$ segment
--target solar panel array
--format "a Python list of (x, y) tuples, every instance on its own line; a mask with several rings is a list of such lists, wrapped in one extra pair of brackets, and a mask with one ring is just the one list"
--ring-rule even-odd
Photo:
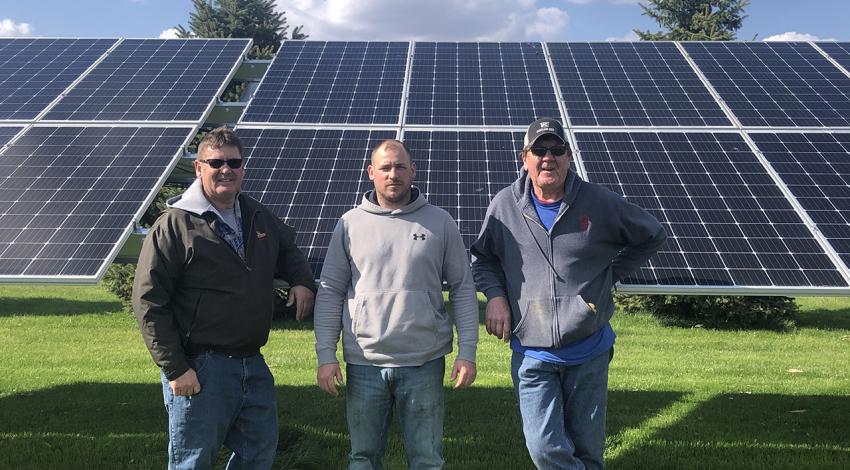
[[(849, 43), (439, 43), (286, 41), (253, 95), (237, 128), (246, 143), (248, 177), (244, 187), (295, 227), (318, 275), (333, 225), (371, 186), (364, 172), (370, 150), (382, 139), (402, 138), (418, 163), (417, 184), (431, 202), (448, 210), (457, 221), (467, 246), (474, 240), (491, 197), (517, 176), (522, 135), (528, 122), (545, 115), (561, 119), (577, 152), (574, 168), (587, 180), (604, 184), (654, 213), (668, 227), (670, 241), (648, 266), (623, 283), (626, 290), (644, 292), (847, 293), (850, 276), (850, 237), (844, 164), (850, 127)], [(154, 194), (143, 189), (161, 184), (184, 142), (207, 114), (247, 47), (246, 41), (107, 40), (100, 45), (73, 45), (77, 58), (43, 56), (53, 71), (66, 62), (84, 70), (65, 84), (35, 86), (37, 90), (60, 89), (42, 108), (27, 103), (9, 112), (35, 109), (46, 121), (24, 114), (6, 119), (7, 128), (0, 129), (0, 162), (6, 176), (0, 176), (0, 267), (27, 276), (90, 276), (99, 259), (108, 261), (120, 239), (91, 235), (110, 219), (102, 233), (119, 234), (120, 221), (129, 225)], [(167, 143), (161, 148), (125, 150), (115, 142), (136, 132)], [(74, 250), (64, 237), (80, 236), (90, 230)], [(121, 172), (128, 185), (121, 186), (111, 172)], [(108, 50), (99, 55), (85, 48), (104, 47)], [(74, 187), (78, 199), (64, 201)], [(138, 199), (124, 202), (138, 188)]]
[[(432, 203), (448, 210), (458, 223), (467, 247), (476, 237), (491, 197), (517, 177), (524, 127), (540, 116), (561, 118), (577, 151), (575, 168), (585, 179), (605, 185), (652, 212), (670, 232), (670, 241), (648, 266), (624, 282), (623, 289), (638, 292), (718, 292), (775, 293), (846, 292), (850, 275), (840, 258), (850, 253), (850, 223), (819, 232), (794, 196), (795, 190), (763, 155), (750, 128), (821, 128), (826, 132), (850, 128), (850, 110), (847, 106), (848, 72), (834, 65), (842, 58), (822, 55), (834, 46), (793, 43), (413, 43), (401, 53), (409, 65), (388, 75), (396, 85), (384, 108), (372, 104), (357, 112), (349, 100), (355, 77), (372, 76), (381, 59), (368, 65), (366, 50), (385, 50), (387, 43), (289, 42), (275, 60), (237, 127), (254, 161), (245, 188), (297, 228), (317, 275), (331, 230), (341, 214), (358, 203), (364, 191), (372, 187), (365, 174), (369, 148), (385, 137), (404, 139), (417, 164), (417, 185)], [(348, 85), (341, 86), (337, 76), (346, 76)]]
[(0, 111), (8, 119), (0, 131), (0, 281), (58, 281), (95, 282), (101, 276), (199, 128), (250, 46), (251, 40), (151, 40), (17, 39), (0, 41), (0, 60), (6, 60), (0, 76), (8, 97), (0, 102)]
[(833, 263), (739, 133), (690, 133), (618, 132), (591, 133), (579, 132), (576, 136), (588, 178), (624, 195), (630, 201), (648, 210), (664, 225), (669, 237), (661, 252), (652, 258), (650, 265), (626, 280), (626, 284), (721, 286), (848, 286)]

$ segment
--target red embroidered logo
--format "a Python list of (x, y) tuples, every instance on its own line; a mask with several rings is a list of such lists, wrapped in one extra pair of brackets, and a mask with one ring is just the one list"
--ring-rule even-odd
[(582, 215), (580, 218), (580, 231), (584, 232), (588, 230), (590, 230), (589, 229), (591, 225), (591, 221), (588, 215)]
[(267, 236), (268, 235), (264, 232), (258, 231), (256, 232), (257, 238), (258, 240), (262, 240), (266, 238)]

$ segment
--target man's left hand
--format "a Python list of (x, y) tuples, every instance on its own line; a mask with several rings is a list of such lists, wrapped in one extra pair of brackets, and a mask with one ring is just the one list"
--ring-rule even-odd
[(306, 287), (299, 285), (291, 286), (288, 296), (288, 301), (286, 306), (290, 307), (294, 304), (296, 307), (296, 320), (300, 321), (308, 316), (312, 313), (314, 302), (314, 293)]
[(451, 380), (455, 382), (453, 389), (461, 389), (470, 386), (475, 380), (477, 372), (475, 363), (461, 359), (457, 359), (454, 363), (451, 375)]

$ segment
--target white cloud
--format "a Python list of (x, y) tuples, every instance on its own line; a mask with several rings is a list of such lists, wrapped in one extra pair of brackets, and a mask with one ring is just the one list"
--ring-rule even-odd
[(556, 39), (556, 35), (562, 35), (568, 24), (569, 18), (564, 9), (552, 7), (537, 7), (537, 0), (439, 0), (402, 2), (397, 0), (292, 0), (278, 3), (278, 10), (285, 11), (290, 30), (299, 25), (304, 25), (304, 30), (313, 40), (366, 40), (469, 41), (535, 41)]
[(622, 36), (618, 37), (607, 37), (604, 41), (613, 42), (632, 42), (640, 40), (639, 36), (632, 30)]
[(173, 39), (178, 37), (177, 34), (177, 29), (175, 28), (170, 28), (165, 30), (164, 30), (158, 35), (159, 39)]
[(806, 33), (800, 33), (792, 31), (770, 36), (763, 39), (763, 41), (834, 41), (834, 38), (820, 38), (814, 35)]
[(31, 36), (33, 29), (29, 23), (17, 23), (11, 19), (5, 18), (0, 21), (0, 37), (20, 37)]
[(643, 0), (568, 0), (569, 3), (582, 5), (594, 3), (600, 3), (621, 4), (625, 5), (626, 4), (638, 4)]

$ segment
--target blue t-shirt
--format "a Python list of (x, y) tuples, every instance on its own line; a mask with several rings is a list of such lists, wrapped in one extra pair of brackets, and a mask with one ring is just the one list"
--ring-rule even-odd
[[(545, 362), (561, 365), (574, 365), (581, 364), (601, 354), (608, 352), (614, 344), (616, 336), (610, 324), (606, 323), (604, 327), (587, 337), (559, 348), (533, 348), (522, 346), (516, 336), (512, 336), (510, 341), (512, 350)], [(542, 225), (550, 232), (561, 206), (561, 200), (551, 203), (544, 203), (538, 200), (531, 187), (530, 189), (531, 199)]]

